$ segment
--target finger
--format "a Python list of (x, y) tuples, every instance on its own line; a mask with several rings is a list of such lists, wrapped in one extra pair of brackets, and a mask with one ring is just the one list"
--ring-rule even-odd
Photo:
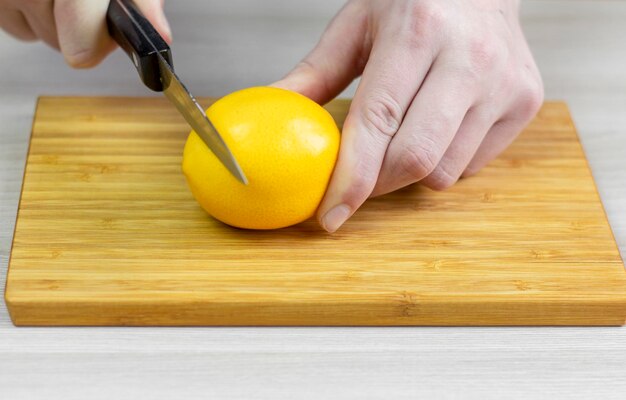
[(37, 39), (37, 36), (29, 25), (21, 11), (5, 9), (0, 9), (0, 26), (8, 33), (18, 39), (26, 41), (33, 41)]
[(172, 35), (170, 26), (164, 12), (164, 0), (135, 0), (135, 2), (146, 17), (153, 25), (166, 42), (171, 43), (172, 39)]
[(462, 176), (470, 176), (476, 173), (490, 161), (495, 158), (510, 145), (529, 122), (537, 113), (543, 103), (543, 88), (540, 80), (530, 79), (525, 85), (516, 98), (508, 113), (497, 122), (493, 126), (488, 132), (476, 153), (467, 167)]
[(55, 0), (54, 5), (54, 12), (61, 51), (67, 63), (71, 66), (77, 68), (87, 68), (97, 64), (111, 51), (115, 48), (113, 40), (109, 37), (105, 21), (109, 0), (93, 0), (88, 2), (69, 0)]
[(456, 135), (437, 166), (427, 177), (421, 180), (422, 184), (434, 190), (442, 190), (450, 187), (456, 183), (471, 161), (494, 122), (491, 112), (484, 109), (488, 106), (471, 108), (466, 115)]
[[(60, 48), (68, 64), (76, 68), (86, 68), (96, 65), (117, 46), (109, 36), (106, 24), (106, 14), (109, 2), (108, 0), (93, 0), (88, 2), (69, 0), (55, 0), (54, 5), (54, 12), (58, 34)], [(160, 0), (142, 0), (137, 3), (142, 12), (146, 13), (148, 18), (165, 38), (171, 38), (168, 27), (163, 24), (164, 16), (159, 16), (162, 12)]]
[(362, 38), (367, 38), (367, 12), (363, 2), (349, 2), (330, 23), (317, 45), (286, 77), (271, 85), (298, 92), (321, 104), (325, 103), (338, 95), (351, 81), (362, 73), (365, 61), (371, 49), (371, 44)]
[(338, 161), (326, 194), (318, 211), (319, 222), (327, 231), (334, 232), (354, 213), (369, 196), (374, 188), (387, 147), (400, 126), (407, 110), (420, 86), (432, 63), (434, 52), (429, 48), (407, 48), (405, 43), (381, 33), (381, 37), (375, 41), (369, 60), (345, 121)]
[(470, 162), (465, 169), (462, 176), (467, 177), (475, 174), (508, 147), (516, 138), (526, 124), (526, 121), (511, 119), (503, 119), (494, 124), (492, 128), (489, 130), (480, 146)]
[(477, 98), (476, 87), (469, 86), (463, 75), (452, 69), (444, 58), (439, 58), (435, 63), (409, 109), (400, 129), (389, 145), (375, 190), (376, 195), (390, 192), (418, 181), (432, 173), (440, 162), (455, 136), (470, 107)]
[(31, 28), (37, 36), (50, 46), (58, 50), (59, 49), (59, 45), (53, 11), (53, 2), (43, 1), (37, 1), (33, 2), (25, 2), (23, 5), (22, 11), (25, 18)]

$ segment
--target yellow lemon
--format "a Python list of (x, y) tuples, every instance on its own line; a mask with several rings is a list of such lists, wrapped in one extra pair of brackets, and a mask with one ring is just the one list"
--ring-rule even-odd
[(231, 150), (249, 181), (248, 185), (242, 184), (228, 171), (205, 145), (194, 131), (190, 133), (184, 149), (183, 170), (192, 193), (201, 206), (213, 217), (232, 226), (251, 229), (275, 229), (299, 223), (313, 216), (327, 188), (338, 154), (340, 139), (340, 133), (331, 115), (321, 106), (304, 96), (287, 90), (269, 87), (254, 87), (232, 93), (215, 102), (207, 111), (208, 116)]

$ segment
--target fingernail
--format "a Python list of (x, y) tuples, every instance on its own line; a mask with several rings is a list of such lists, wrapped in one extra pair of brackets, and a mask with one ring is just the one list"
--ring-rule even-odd
[(324, 229), (330, 233), (337, 231), (345, 222), (351, 214), (351, 210), (346, 204), (341, 204), (336, 206), (326, 213), (322, 219), (322, 225)]

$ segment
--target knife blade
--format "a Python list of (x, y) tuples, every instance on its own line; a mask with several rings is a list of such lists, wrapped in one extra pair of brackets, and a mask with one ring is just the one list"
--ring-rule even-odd
[(235, 177), (244, 184), (248, 184), (247, 178), (230, 150), (221, 136), (206, 115), (203, 109), (187, 89), (174, 72), (163, 56), (157, 53), (159, 60), (164, 91), (165, 96), (172, 102), (185, 119), (207, 146), (230, 172)]
[(144, 84), (149, 88), (155, 91), (163, 92), (166, 98), (170, 101), (207, 146), (234, 177), (244, 184), (248, 183), (247, 179), (238, 162), (217, 130), (208, 118), (204, 110), (174, 72), (171, 51), (167, 44), (152, 25), (141, 13), (132, 0), (111, 0), (107, 13), (107, 24), (110, 34), (132, 60)]

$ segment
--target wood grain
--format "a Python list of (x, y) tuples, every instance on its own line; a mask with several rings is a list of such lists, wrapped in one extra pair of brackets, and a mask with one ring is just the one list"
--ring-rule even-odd
[[(141, 98), (41, 98), (37, 109), (16, 226), (5, 297), (15, 325), (622, 325), (626, 316), (626, 274), (565, 104), (549, 102), (512, 147), (474, 178), (464, 180), (446, 192), (435, 192), (416, 186), (370, 201), (334, 236), (322, 232), (313, 221), (280, 231), (261, 232), (232, 229), (208, 217), (192, 199), (180, 170), (182, 148), (188, 132), (186, 124), (164, 100)], [(327, 106), (341, 125), (348, 103), (337, 100)]]

